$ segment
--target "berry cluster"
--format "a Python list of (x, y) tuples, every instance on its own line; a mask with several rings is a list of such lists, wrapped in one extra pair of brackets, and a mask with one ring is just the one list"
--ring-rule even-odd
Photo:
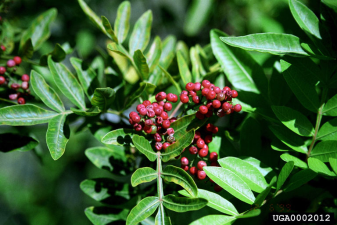
[[(194, 159), (190, 162), (187, 157), (181, 157), (181, 168), (185, 170), (190, 172), (190, 174), (194, 176), (200, 180), (204, 180), (207, 176), (202, 167), (207, 166), (207, 162), (209, 162), (210, 166), (219, 166), (218, 161), (217, 163), (218, 155), (216, 152), (211, 152), (209, 155), (209, 149), (208, 144), (212, 142), (212, 135), (218, 133), (218, 127), (217, 127), (210, 123), (208, 123), (203, 127), (196, 131), (192, 144), (188, 148), (190, 154), (195, 155)], [(214, 190), (219, 191), (223, 189), (215, 184)]]
[[(20, 65), (22, 61), (21, 57), (17, 56), (16, 55), (13, 59), (9, 59), (6, 64), (5, 66), (0, 66), (0, 85), (7, 85), (9, 89), (10, 87), (11, 92), (8, 97), (11, 100), (17, 100), (18, 104), (23, 104), (27, 103), (24, 97), (30, 94), (29, 85), (28, 81), (29, 83), (30, 78), (27, 74), (23, 74), (21, 77), (21, 82), (19, 83), (10, 75), (18, 75), (14, 73), (16, 72), (16, 66)], [(1, 45), (1, 47), (2, 51), (3, 51), (7, 50), (5, 46)], [(22, 91), (19, 90), (21, 89)]]
[(211, 117), (215, 112), (218, 117), (222, 117), (229, 114), (233, 112), (240, 112), (242, 108), (241, 104), (232, 105), (232, 99), (238, 97), (238, 92), (226, 86), (222, 90), (207, 80), (203, 80), (202, 83), (197, 82), (192, 84), (191, 82), (186, 84), (186, 90), (183, 90), (180, 95), (180, 101), (183, 103), (190, 103), (190, 96), (193, 103), (198, 105), (201, 104), (197, 113), (196, 114), (197, 119), (203, 119), (206, 117)]
[(137, 105), (137, 112), (132, 111), (129, 115), (129, 121), (130, 123), (136, 131), (143, 131), (148, 134), (152, 134), (155, 141), (155, 147), (157, 151), (164, 150), (170, 145), (175, 142), (174, 133), (174, 129), (170, 127), (171, 123), (177, 120), (174, 117), (169, 119), (168, 112), (172, 110), (172, 105), (170, 102), (174, 103), (178, 101), (177, 95), (171, 93), (167, 94), (164, 92), (160, 92), (155, 96), (156, 102), (151, 103), (148, 99), (142, 102), (144, 103)]

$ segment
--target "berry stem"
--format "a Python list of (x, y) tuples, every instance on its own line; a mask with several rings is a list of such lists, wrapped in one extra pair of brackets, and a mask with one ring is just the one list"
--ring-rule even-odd
[(15, 105), (19, 105), (18, 104), (17, 102), (14, 102), (10, 100), (2, 98), (0, 98), (0, 101), (2, 101), (10, 103)]
[(174, 117), (174, 116), (183, 104), (184, 103), (180, 102), (179, 103), (172, 113), (171, 112), (170, 118)]
[(158, 176), (157, 181), (157, 191), (160, 202), (162, 200), (164, 195), (163, 188), (163, 184), (162, 180), (161, 175), (162, 168), (161, 161), (160, 153), (158, 151), (157, 156), (157, 172)]
[(317, 137), (317, 135), (320, 125), (323, 113), (323, 110), (325, 103), (326, 98), (328, 93), (328, 89), (326, 88), (324, 88), (322, 93), (321, 100), (321, 104), (319, 108), (317, 113), (317, 117), (316, 122), (315, 129), (311, 144), (310, 145), (307, 155), (306, 160), (306, 162), (308, 158), (309, 158), (314, 145)]

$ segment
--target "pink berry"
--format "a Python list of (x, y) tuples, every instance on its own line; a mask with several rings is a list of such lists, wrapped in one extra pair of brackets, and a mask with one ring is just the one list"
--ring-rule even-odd
[(207, 164), (205, 161), (199, 161), (197, 165), (197, 166), (199, 170), (203, 170), (203, 167), (208, 165)]
[(4, 84), (6, 81), (5, 77), (1, 76), (0, 77), (0, 85)]
[(7, 66), (10, 67), (14, 67), (16, 65), (14, 60), (11, 59), (7, 61)]
[(187, 166), (189, 162), (189, 161), (186, 157), (182, 157), (181, 160), (181, 165)]
[(27, 90), (29, 87), (29, 83), (25, 81), (23, 83), (22, 81), (21, 87), (23, 90)]
[(197, 147), (199, 148), (203, 148), (205, 144), (204, 140), (201, 138), (200, 137), (197, 141)]
[(5, 74), (6, 70), (6, 68), (2, 66), (0, 68), (0, 73), (1, 75)]
[(160, 142), (156, 142), (155, 145), (156, 150), (159, 151), (163, 148), (163, 144)]
[(197, 173), (197, 175), (198, 179), (202, 180), (206, 178), (206, 174), (205, 171), (198, 170)]
[(195, 92), (200, 90), (201, 88), (201, 84), (199, 82), (195, 82), (197, 83), (194, 83), (194, 90)]
[(18, 96), (18, 94), (10, 94), (9, 97), (10, 100), (16, 100)]
[(189, 151), (190, 153), (195, 155), (196, 153), (197, 155), (198, 151), (197, 147), (193, 146), (192, 145), (189, 149)]

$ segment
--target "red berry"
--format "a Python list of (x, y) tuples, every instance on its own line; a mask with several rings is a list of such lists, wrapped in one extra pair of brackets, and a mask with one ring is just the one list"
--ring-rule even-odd
[(144, 131), (148, 134), (150, 134), (152, 131), (152, 126), (144, 126)]
[(199, 107), (199, 112), (202, 114), (207, 114), (208, 110), (208, 108), (206, 106), (202, 105)]
[(188, 95), (188, 92), (185, 90), (183, 90), (180, 95), (180, 96), (183, 95)]
[(141, 108), (140, 107), (139, 114), (143, 116), (147, 115), (148, 110), (145, 108)]
[(149, 100), (145, 100), (145, 102), (144, 100), (142, 104), (146, 107), (152, 104), (151, 103)]
[(156, 119), (156, 123), (157, 125), (162, 124), (163, 120), (164, 121), (162, 117), (157, 117)]
[(216, 99), (217, 97), (217, 100), (221, 101), (225, 100), (226, 97), (224, 93), (218, 93)]
[(203, 88), (205, 89), (202, 89), (202, 94), (203, 96), (207, 96), (207, 95), (210, 91), (211, 90), (207, 88)]
[[(139, 113), (140, 111), (140, 109), (145, 108), (145, 105), (141, 104), (140, 104), (138, 105), (137, 105), (136, 109)], [(23, 75), (22, 78), (23, 80)]]
[(14, 60), (11, 59), (7, 61), (7, 66), (10, 67), (14, 67), (16, 65)]
[(218, 167), (219, 167), (221, 166), (217, 163), (219, 162), (214, 161), (216, 162), (211, 162), (211, 166)]
[(197, 175), (198, 179), (202, 180), (206, 178), (206, 174), (205, 171), (198, 170), (197, 173)]
[(170, 121), (170, 123), (172, 123), (178, 120), (177, 119), (176, 117), (173, 117), (169, 119)]
[(206, 126), (206, 131), (211, 132), (212, 132), (214, 125), (210, 123), (209, 122)]
[(197, 155), (198, 151), (197, 147), (193, 146), (192, 145), (189, 149), (189, 151), (190, 153), (195, 155), (196, 153)]
[(161, 134), (160, 136), (158, 133), (155, 133), (154, 136), (153, 136), (155, 141), (157, 142), (161, 142), (162, 140)]
[(199, 150), (199, 156), (202, 157), (206, 157), (208, 154), (208, 149), (204, 148), (203, 148)]
[(230, 90), (232, 89), (227, 86), (226, 85), (223, 89), (223, 91), (227, 92), (228, 91), (232, 91)]
[(160, 142), (156, 142), (155, 145), (156, 150), (159, 151), (163, 148), (163, 144)]
[(232, 98), (234, 98), (238, 97), (238, 92), (236, 90), (232, 90)]
[(165, 119), (163, 120), (168, 119), (168, 115), (166, 111), (165, 113), (164, 110), (161, 115), (162, 119)]
[(199, 170), (203, 170), (203, 167), (208, 165), (207, 164), (205, 161), (199, 161), (197, 164), (197, 166)]
[(154, 109), (155, 114), (156, 116), (160, 116), (162, 114), (163, 110), (162, 110), (158, 107)]
[(1, 75), (5, 74), (6, 70), (6, 68), (2, 66), (0, 68), (0, 73)]
[(240, 112), (242, 110), (242, 106), (240, 104), (236, 104), (234, 107), (234, 111), (236, 112)]
[(231, 107), (230, 110), (229, 108), (226, 112), (225, 110), (225, 114), (229, 115), (230, 114), (232, 113)]
[(215, 134), (218, 132), (219, 128), (216, 126), (214, 126), (212, 130), (212, 133)]
[(169, 135), (173, 135), (174, 133), (174, 129), (172, 128), (168, 128), (167, 131), (168, 136)]
[(130, 118), (129, 117), (129, 122), (132, 126), (133, 125), (135, 124), (133, 120)]
[(18, 96), (18, 94), (10, 94), (9, 97), (10, 100), (16, 100)]
[(197, 171), (196, 167), (191, 167), (189, 170), (189, 172), (193, 175), (194, 175), (198, 172)]
[(190, 82), (188, 83), (187, 83), (185, 87), (187, 89), (185, 90), (192, 91), (193, 91), (195, 87), (194, 83)]
[(214, 89), (213, 89), (216, 94), (220, 93), (221, 91), (222, 90), (218, 87), (214, 87)]
[(23, 104), (21, 105), (25, 104), (25, 99), (21, 97), (20, 98), (19, 97), (17, 101), (18, 103), (19, 104)]
[(169, 128), (171, 123), (170, 122), (169, 120), (164, 120), (162, 124), (163, 128), (165, 128), (165, 129)]
[(186, 171), (190, 170), (189, 169), (189, 167), (187, 166), (183, 166), (182, 164), (181, 168)]
[(205, 144), (202, 149), (206, 149), (208, 152), (209, 148), (207, 144), (206, 144)]
[(1, 45), (1, 47), (2, 51), (6, 51), (6, 47), (3, 45)]
[(29, 83), (25, 81), (26, 82), (22, 82), (21, 87), (23, 90), (27, 90), (29, 87)]
[(161, 106), (164, 106), (165, 102), (164, 101), (160, 101), (157, 103)]
[(197, 147), (199, 148), (203, 148), (205, 144), (204, 140), (201, 138), (200, 137), (197, 141)]
[(215, 184), (214, 189), (214, 191), (219, 192), (222, 190), (222, 187), (218, 186), (220, 185)]
[(218, 100), (213, 100), (212, 105), (215, 109), (216, 107), (216, 109), (221, 107), (221, 102)]
[(165, 150), (169, 145), (170, 147), (170, 143), (166, 142), (163, 144), (163, 149)]
[(139, 115), (137, 114), (138, 115), (134, 115), (132, 118), (132, 119), (135, 123), (139, 123), (141, 119)]
[(157, 102), (153, 102), (151, 105), (153, 106), (153, 109), (157, 108), (159, 105)]
[(150, 110), (147, 111), (147, 116), (151, 118), (155, 116), (156, 115), (155, 111), (150, 109)]
[(0, 77), (0, 85), (4, 84), (6, 81), (5, 77), (1, 76)]
[(176, 97), (178, 96), (172, 93), (168, 93), (170, 94), (167, 94), (167, 99), (166, 97), (167, 101), (173, 102), (173, 103), (177, 102), (178, 98)]
[(164, 109), (167, 111), (171, 111), (172, 109), (172, 104), (167, 102), (167, 103), (164, 104)]
[(204, 139), (205, 143), (208, 144), (211, 142), (212, 142), (212, 135), (206, 135)]
[(156, 97), (156, 101), (161, 101), (165, 99), (166, 99), (167, 96), (165, 92), (160, 92), (156, 95), (155, 99)]
[(16, 83), (13, 83), (11, 86), (11, 88), (14, 90), (18, 90), (16, 89), (20, 88), (20, 85)]
[(216, 162), (218, 158), (218, 154), (215, 152), (211, 152), (210, 155), (210, 161), (212, 162)]
[(199, 111), (196, 113), (196, 117), (201, 120), (204, 119), (205, 116), (201, 113)]
[(226, 111), (231, 108), (231, 106), (228, 102), (224, 102), (222, 106), (222, 108), (225, 112)]
[(189, 101), (189, 97), (186, 95), (181, 95), (180, 97), (180, 101), (183, 103), (188, 103)]
[(213, 115), (213, 111), (211, 110), (209, 110), (207, 114), (204, 115), (207, 117), (211, 117)]
[(212, 84), (208, 87), (209, 89), (214, 91), (215, 86), (216, 85)]
[(210, 90), (206, 96), (207, 101), (208, 100), (212, 100), (216, 97), (216, 93), (215, 92), (211, 90), (211, 92)]
[(181, 160), (181, 165), (187, 166), (189, 164), (189, 160), (185, 157), (182, 157)]
[(193, 97), (197, 95), (195, 91), (189, 91), (189, 94), (188, 95)]
[(22, 60), (21, 57), (17, 56), (16, 56), (12, 59), (15, 61), (16, 65), (17, 65), (21, 64)]
[(197, 104), (201, 101), (200, 100), (199, 96), (193, 96), (192, 101), (196, 104)]
[(195, 92), (200, 90), (201, 88), (201, 84), (199, 82), (195, 82), (197, 83), (194, 83), (194, 90)]
[(199, 131), (196, 131), (194, 136), (194, 140), (198, 141), (197, 140), (201, 137), (201, 135)]
[(207, 80), (203, 80), (202, 82), (202, 86), (205, 88), (207, 88), (212, 84)]
[(143, 126), (139, 124), (135, 124), (134, 127), (135, 130), (137, 131), (141, 131), (143, 127), (141, 127)]
[(151, 119), (147, 119), (146, 121), (145, 119), (145, 124), (146, 126), (150, 126), (154, 124), (152, 120)]

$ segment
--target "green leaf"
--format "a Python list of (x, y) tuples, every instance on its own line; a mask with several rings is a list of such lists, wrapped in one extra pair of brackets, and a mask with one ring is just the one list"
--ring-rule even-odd
[(287, 185), (285, 186), (284, 191), (287, 192), (294, 190), (308, 182), (316, 177), (317, 174), (313, 171), (309, 169), (305, 169), (298, 172), (292, 176), (291, 176)]
[(60, 62), (64, 60), (66, 56), (67, 53), (63, 49), (61, 45), (57, 43), (54, 48), (53, 51), (47, 54), (42, 56), (40, 59), (40, 65), (45, 66), (47, 65), (47, 60), (49, 55), (51, 55), (54, 62)]
[(155, 161), (157, 158), (157, 153), (154, 152), (149, 142), (145, 137), (137, 135), (133, 135), (132, 137), (132, 141), (136, 148), (142, 153), (151, 161)]
[(276, 192), (281, 189), (282, 186), (292, 171), (294, 166), (294, 162), (292, 161), (288, 162), (287, 162), (282, 168), (278, 177), (277, 181), (277, 185)]
[(76, 115), (88, 117), (86, 116), (96, 116), (100, 114), (101, 113), (100, 109), (96, 106), (93, 107), (85, 111), (80, 110), (75, 108), (70, 108), (70, 110), (76, 114)]
[[(102, 23), (102, 22), (101, 18), (98, 17), (86, 3), (82, 0), (78, 0), (78, 2), (83, 11), (87, 16), (96, 26), (97, 27), (105, 34), (111, 39), (115, 41), (116, 42), (118, 42), (117, 38), (114, 34), (113, 32), (108, 33)], [(111, 28), (111, 25), (110, 26)]]
[(54, 63), (50, 56), (49, 55), (48, 60), (48, 64), (51, 72), (53, 76), (55, 82), (57, 86), (66, 97), (74, 104), (78, 107), (84, 110), (85, 110), (85, 103), (83, 90), (78, 82), (76, 78), (69, 70), (66, 66), (60, 63)]
[(249, 187), (251, 189), (256, 192), (261, 193), (264, 189), (268, 187), (268, 185), (264, 177), (255, 167), (244, 161), (238, 158), (232, 157), (228, 157), (220, 159), (219, 158), (218, 162), (222, 167), (234, 173), (242, 179)]
[(329, 169), (325, 163), (318, 159), (309, 157), (311, 158), (308, 159), (308, 164), (309, 168), (319, 174), (321, 174), (327, 176), (336, 176), (336, 174)]
[(255, 119), (251, 117), (250, 117), (246, 120), (245, 120), (242, 126), (240, 136), (240, 154), (243, 155), (249, 155), (254, 157), (258, 157), (260, 155), (261, 151), (261, 132), (260, 123)]
[(193, 129), (188, 132), (185, 133), (180, 139), (176, 140), (176, 142), (165, 149), (165, 152), (161, 153), (162, 161), (165, 162), (170, 161), (168, 160), (172, 159), (177, 156), (180, 155), (184, 148), (188, 147), (192, 142), (194, 137), (194, 131)]
[(129, 42), (129, 52), (133, 55), (135, 51), (139, 49), (143, 52), (147, 46), (149, 42), (151, 33), (152, 17), (152, 12), (149, 10), (143, 14), (137, 21), (133, 29)]
[(289, 5), (291, 12), (297, 23), (301, 28), (301, 29), (310, 34), (311, 34), (320, 39), (322, 39), (319, 29), (319, 21), (315, 14), (307, 7), (302, 3), (296, 0), (289, 0)]
[(283, 127), (277, 126), (269, 126), (269, 128), (277, 138), (281, 140), (282, 142), (283, 143), (295, 151), (305, 154), (306, 154), (308, 150), (306, 146), (304, 145), (304, 141), (298, 135), (291, 132), (287, 129)]
[(336, 2), (333, 0), (322, 0), (323, 3), (332, 9), (337, 13), (337, 2)]
[(82, 63), (83, 61), (81, 59), (73, 57), (72, 58), (71, 56), (70, 61), (72, 65), (75, 69), (80, 82), (82, 87), (89, 99), (91, 98), (90, 96), (94, 93), (94, 89), (92, 87), (92, 83), (93, 81), (97, 76), (96, 72), (90, 66), (87, 70), (83, 70), (82, 67)]
[(276, 176), (272, 179), (272, 180), (267, 188), (257, 196), (255, 200), (254, 205), (258, 207), (261, 207), (264, 201), (267, 197), (275, 183), (277, 179)]
[(306, 116), (305, 116), (301, 113), (288, 107), (282, 106), (272, 106), (273, 111), (277, 117), (284, 125), (297, 134), (302, 136), (306, 136), (310, 137), (314, 135), (314, 128), (313, 126)]
[(231, 84), (235, 87), (236, 90), (241, 90), (249, 92), (260, 93), (261, 90), (258, 90), (257, 85), (258, 84), (254, 82), (255, 78), (259, 82), (263, 83), (265, 89), (267, 86), (267, 81), (265, 77), (262, 69), (253, 59), (248, 53), (240, 49), (231, 47), (223, 43), (219, 38), (221, 36), (225, 36), (226, 34), (218, 30), (211, 30), (210, 37), (211, 35), (211, 44), (213, 52), (216, 58)]
[(335, 158), (329, 158), (329, 162), (331, 167), (335, 173), (336, 175), (337, 173), (337, 159)]
[(177, 54), (177, 59), (179, 70), (180, 76), (184, 84), (185, 85), (190, 82), (192, 82), (192, 76), (187, 63), (186, 62), (184, 57), (180, 51), (178, 51)]
[(323, 115), (330, 116), (337, 116), (337, 94), (335, 95), (327, 101), (325, 105), (324, 106), (323, 111)]
[(255, 217), (261, 214), (261, 210), (259, 209), (253, 209), (255, 210), (250, 210), (243, 214), (241, 214), (235, 217), (238, 218), (248, 218)]
[(24, 59), (25, 59), (29, 58), (28, 59), (32, 57), (34, 53), (34, 49), (31, 38), (29, 38), (21, 47), (19, 51), (19, 55)]
[(122, 145), (130, 144), (132, 136), (135, 134), (135, 131), (132, 129), (121, 128), (121, 129), (114, 130), (108, 133), (103, 137), (101, 141), (105, 144), (118, 145)]
[(147, 197), (143, 199), (132, 209), (127, 218), (126, 225), (137, 225), (137, 224), (153, 214), (158, 207), (160, 203), (159, 198), (157, 197)]
[(114, 101), (116, 92), (115, 91), (115, 90), (109, 87), (105, 88), (96, 88), (94, 94), (93, 98), (91, 99), (91, 103), (93, 106), (97, 106), (103, 112), (107, 111), (110, 107)]
[(153, 169), (149, 167), (144, 167), (136, 170), (133, 174), (131, 178), (131, 183), (133, 187), (134, 187), (142, 183), (149, 182), (155, 179), (157, 179), (158, 175), (158, 173)]
[(143, 80), (148, 80), (149, 76), (149, 67), (147, 63), (147, 61), (141, 50), (139, 50), (139, 49), (135, 51), (133, 57), (135, 64), (137, 68), (140, 73), (142, 81)]
[(162, 204), (160, 204), (157, 215), (156, 216), (155, 221), (155, 225), (171, 225), (171, 220), (165, 209)]
[(325, 141), (332, 140), (336, 140), (337, 138), (337, 118), (330, 120), (323, 124), (323, 125), (319, 130), (317, 135), (317, 139), (319, 139)]
[(39, 49), (43, 43), (44, 42), (49, 38), (50, 34), (49, 27), (52, 22), (53, 22), (57, 15), (57, 9), (55, 8), (51, 8), (40, 15), (36, 18), (34, 20), (31, 24), (29, 28), (22, 33), (20, 44), (20, 50), (18, 51), (22, 52), (22, 50), (27, 41), (29, 42), (29, 39), (31, 39), (31, 45), (34, 49), (35, 50)]
[(293, 161), (295, 166), (296, 166), (303, 169), (307, 169), (308, 167), (306, 163), (296, 157), (291, 155), (287, 153), (285, 153), (280, 156), (283, 161), (288, 162)]
[(200, 198), (191, 198), (181, 197), (177, 197), (171, 194), (163, 197), (163, 205), (167, 208), (173, 211), (178, 212), (182, 212), (198, 210), (202, 208), (207, 205), (207, 200)]
[(203, 225), (207, 224), (218, 225), (231, 225), (236, 219), (237, 218), (223, 215), (208, 215), (203, 217), (202, 217), (199, 219), (194, 221), (189, 225)]
[(177, 90), (178, 93), (182, 92), (181, 91), (181, 89), (179, 85), (168, 72), (168, 71), (161, 66), (160, 65), (158, 66), (160, 69), (164, 74), (169, 81), (174, 85)]
[(3, 133), (5, 134), (0, 134), (0, 145), (1, 147), (0, 152), (4, 152), (4, 153), (8, 152), (17, 151), (23, 152), (31, 150), (35, 148), (39, 143), (40, 142), (33, 138), (32, 137), (24, 136), (17, 134), (7, 133)]
[(104, 26), (105, 32), (103, 31), (108, 37), (117, 43), (118, 43), (118, 40), (113, 30), (109, 21), (105, 16), (101, 16), (102, 24), (103, 28)]
[[(316, 76), (321, 73), (316, 67), (310, 59), (288, 58), (283, 58), (281, 61), (281, 67), (283, 75), (289, 86), (296, 97), (304, 107), (311, 111), (316, 113), (320, 105), (319, 100), (317, 93), (315, 89), (315, 85), (318, 80)], [(318, 74), (312, 74), (318, 72)]]
[(220, 37), (220, 40), (231, 46), (237, 47), (249, 51), (253, 51), (264, 52), (277, 55), (288, 54), (294, 54), (308, 56), (308, 54), (301, 47), (299, 38), (293, 35), (288, 34), (268, 33), (262, 33), (258, 34), (254, 34), (238, 37)]
[(66, 146), (69, 140), (70, 131), (69, 128), (68, 124), (65, 124), (66, 114), (60, 114), (49, 121), (48, 125), (48, 129), (46, 135), (46, 141), (51, 155), (54, 160), (58, 159), (64, 154)]
[(147, 61), (148, 59), (149, 72), (152, 73), (158, 64), (161, 56), (162, 50), (162, 45), (161, 40), (159, 36), (156, 36), (149, 50), (146, 55)]
[(246, 162), (247, 162), (259, 170), (261, 174), (265, 177), (267, 182), (271, 182), (274, 177), (276, 178), (276, 174), (271, 167), (269, 167), (265, 164), (260, 161), (261, 160), (255, 159), (257, 158), (242, 156), (244, 157), (238, 157), (240, 158)]
[(37, 72), (33, 70), (31, 71), (30, 82), (32, 88), (36, 94), (43, 102), (46, 105), (50, 108), (58, 112), (64, 112), (65, 110), (63, 103), (57, 93), (47, 84), (42, 76)]
[(176, 38), (174, 36), (170, 35), (163, 40), (162, 45), (162, 53), (160, 59), (160, 64), (164, 69), (168, 69), (168, 68), (172, 61), (175, 55)]
[(336, 145), (337, 147), (337, 141), (335, 140), (324, 141), (317, 144), (313, 149), (310, 155), (310, 157), (317, 158), (315, 159), (319, 159), (323, 162), (328, 162), (330, 157), (337, 157), (337, 150)]
[(123, 161), (121, 162), (126, 162), (126, 157), (123, 148), (124, 147), (111, 145), (112, 146), (106, 147), (102, 146), (89, 148), (84, 152), (87, 157), (97, 168), (101, 169), (105, 169), (111, 172), (114, 170), (114, 166), (118, 166), (118, 162)]
[(176, 121), (172, 123), (170, 127), (174, 129), (175, 133), (174, 132), (174, 136), (176, 140), (180, 140), (185, 134), (193, 129), (197, 130), (206, 123), (207, 120), (206, 119), (202, 120), (197, 119), (194, 113), (190, 115), (187, 115), (180, 118)]
[(148, 86), (148, 83), (144, 82), (145, 83), (141, 83), (138, 89), (133, 92), (132, 95), (127, 97), (124, 102), (125, 102), (125, 104), (124, 109), (128, 109), (137, 99), (138, 101), (138, 99), (143, 93), (144, 91), (145, 93)]
[(105, 225), (114, 222), (114, 221), (125, 220), (129, 211), (128, 209), (118, 210), (121, 212), (116, 213), (112, 213), (117, 209), (113, 209), (109, 207), (103, 207), (89, 207), (85, 209), (85, 213), (89, 220), (95, 225)]
[(58, 115), (58, 113), (51, 111), (46, 110), (37, 106), (28, 104), (24, 104), (26, 105), (17, 105), (0, 108), (0, 125), (23, 126), (29, 126), (39, 124), (47, 123), (53, 118)]
[[(207, 206), (208, 206), (220, 212), (230, 215), (237, 215), (239, 214), (237, 210), (232, 203), (227, 200), (219, 195), (215, 193), (206, 190), (200, 189), (198, 189), (198, 193), (196, 197), (206, 199), (208, 200)], [(189, 193), (184, 190), (180, 190), (179, 193), (187, 197), (192, 197)]]
[(228, 192), (240, 200), (249, 204), (253, 204), (255, 197), (248, 185), (237, 175), (231, 171), (227, 169), (219, 167), (210, 167), (208, 166), (203, 168), (207, 175), (211, 179), (220, 186)]
[(197, 187), (192, 177), (184, 170), (180, 168), (170, 165), (169, 165), (165, 167), (161, 174), (161, 176), (164, 180), (169, 182), (173, 182), (179, 185), (185, 189), (192, 197), (197, 197), (198, 191)]
[(176, 51), (177, 53), (180, 52), (182, 56), (183, 56), (185, 61), (187, 64), (188, 65), (190, 61), (189, 54), (189, 49), (186, 43), (180, 40), (180, 42), (179, 40), (176, 46)]
[(114, 29), (117, 35), (118, 40), (121, 45), (125, 39), (129, 31), (130, 23), (129, 23), (131, 11), (131, 6), (129, 1), (124, 1), (124, 2), (120, 4), (117, 11), (117, 15), (114, 26)]
[(127, 58), (131, 63), (132, 61), (132, 60), (129, 56), (125, 49), (122, 48), (122, 46), (117, 44), (118, 43), (113, 42), (113, 43), (108, 44), (107, 48), (111, 51), (120, 55)]

